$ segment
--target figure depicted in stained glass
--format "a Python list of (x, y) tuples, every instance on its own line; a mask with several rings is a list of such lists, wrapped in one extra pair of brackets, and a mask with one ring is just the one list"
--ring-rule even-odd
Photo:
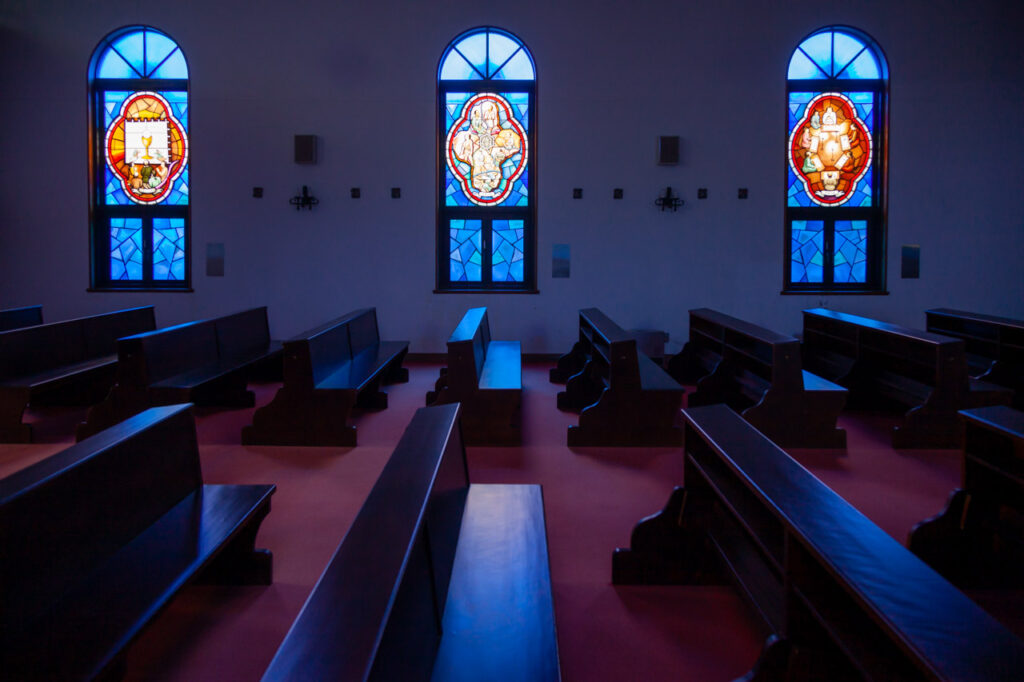
[(181, 175), (187, 165), (188, 143), (184, 127), (175, 117), (169, 104), (162, 96), (153, 92), (139, 92), (125, 99), (119, 114), (107, 129), (105, 140), (105, 156), (108, 167), (118, 178), (124, 191), (131, 200), (140, 204), (151, 204), (160, 202), (168, 195), (176, 178)]
[(511, 104), (501, 96), (493, 93), (482, 93), (467, 100), (458, 119), (450, 127), (447, 139), (447, 164), (453, 175), (457, 178), (464, 193), (474, 203), (480, 205), (496, 205), (502, 203), (508, 196), (516, 179), (523, 173), (527, 163), (527, 138), (525, 130), (513, 114)]
[(871, 164), (871, 135), (866, 125), (858, 117), (856, 108), (848, 98), (838, 93), (822, 93), (808, 103), (802, 119), (794, 126), (789, 142), (789, 162), (793, 171), (801, 180), (810, 199), (821, 206), (842, 205), (850, 199)]

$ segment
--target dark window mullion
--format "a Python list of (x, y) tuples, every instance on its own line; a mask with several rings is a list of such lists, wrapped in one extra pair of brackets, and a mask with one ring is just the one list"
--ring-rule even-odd
[(142, 223), (143, 247), (142, 251), (143, 267), (143, 274), (142, 283), (146, 286), (152, 285), (153, 279), (153, 221), (152, 216), (144, 215), (142, 218)]

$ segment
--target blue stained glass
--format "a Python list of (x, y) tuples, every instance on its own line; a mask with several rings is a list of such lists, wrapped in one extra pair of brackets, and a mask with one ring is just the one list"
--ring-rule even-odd
[(492, 225), (492, 280), (497, 282), (508, 281), (522, 282), (522, 266), (525, 228), (523, 220), (493, 220)]
[(835, 221), (834, 252), (834, 281), (838, 283), (864, 283), (866, 279), (867, 247), (867, 221), (862, 220), (854, 221)]
[(484, 29), (465, 36), (452, 46), (442, 60), (439, 75), (440, 80), (478, 80), (482, 79), (505, 80), (534, 80), (535, 74), (532, 59), (524, 46), (514, 37), (501, 32)]
[(799, 49), (803, 50), (810, 59), (814, 61), (829, 78), (833, 75), (832, 47), (832, 31), (814, 34), (801, 44)]
[(866, 49), (839, 76), (839, 78), (850, 79), (877, 79), (881, 78), (881, 72), (878, 61), (870, 49)]
[(141, 77), (118, 53), (112, 50), (108, 50), (99, 58), (96, 70), (96, 77), (101, 78), (119, 79), (136, 78)]
[(535, 76), (534, 66), (530, 57), (524, 48), (515, 54), (493, 78), (505, 80), (534, 80)]
[(152, 31), (145, 31), (146, 51), (146, 76), (151, 77), (156, 68), (162, 64), (173, 51), (177, 49), (177, 46), (173, 40), (162, 34)]
[(482, 281), (482, 220), (451, 219), (449, 223), (449, 249), (450, 253), (449, 264), (449, 276), (451, 282), (477, 282)]
[(487, 75), (486, 66), (487, 33), (477, 33), (467, 37), (458, 43), (455, 47), (481, 74)]
[(489, 42), (488, 69), (487, 73), (488, 77), (494, 77), (498, 69), (503, 66), (508, 59), (519, 49), (519, 43), (508, 37), (502, 34), (496, 33), (489, 33)]
[(171, 54), (168, 58), (153, 71), (150, 77), (155, 78), (182, 79), (188, 78), (188, 68), (183, 54), (179, 49)]
[(104, 94), (104, 129), (109, 128), (110, 124), (119, 116), (121, 107), (124, 101), (129, 95), (134, 94), (130, 91), (106, 91)]
[(110, 218), (110, 277), (111, 281), (136, 280), (141, 280), (143, 275), (142, 266), (142, 218)]
[(188, 79), (188, 71), (184, 56), (174, 41), (162, 33), (146, 29), (140, 29), (122, 35), (112, 42), (99, 57), (94, 75), (99, 78), (163, 78)]
[(183, 218), (153, 218), (153, 280), (184, 280), (184, 274), (185, 222)]
[(791, 283), (818, 283), (823, 282), (824, 268), (824, 221), (812, 221), (796, 220), (791, 222)]
[(826, 77), (822, 70), (801, 50), (796, 50), (792, 57), (788, 69), (788, 78), (793, 80), (804, 79), (818, 79)]
[(441, 67), (440, 76), (441, 80), (463, 80), (480, 79), (481, 77), (462, 55), (453, 49), (446, 57)]
[(127, 61), (140, 76), (144, 75), (146, 71), (144, 63), (144, 35), (143, 31), (135, 31), (119, 38), (113, 42), (112, 47), (115, 50)]
[(108, 166), (105, 169), (105, 203), (108, 205), (128, 205), (133, 203), (127, 196), (121, 186), (119, 178), (112, 173)]
[(834, 69), (837, 76), (865, 47), (864, 43), (860, 40), (848, 34), (840, 32), (833, 32), (833, 41)]

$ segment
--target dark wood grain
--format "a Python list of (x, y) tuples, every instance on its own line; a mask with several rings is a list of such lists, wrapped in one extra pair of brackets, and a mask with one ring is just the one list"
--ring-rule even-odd
[(961, 587), (1024, 588), (1024, 445), (1024, 413), (1006, 406), (992, 406), (960, 411), (965, 432), (961, 486), (953, 491), (946, 507), (940, 514), (916, 525), (909, 535), (908, 546), (913, 552), (950, 580)]
[(274, 485), (203, 485), (194, 422), (189, 404), (151, 409), (0, 481), (0, 629), (0, 646), (4, 662), (3, 679), (32, 680), (88, 680), (116, 669), (127, 647), (187, 582), (210, 575), (214, 580), (266, 584), (270, 581), (270, 554), (253, 546), (259, 525), (268, 512)]
[(12, 330), (42, 324), (43, 322), (42, 306), (36, 305), (3, 310), (0, 310), (0, 332)]
[(849, 389), (849, 404), (854, 407), (890, 407), (905, 411), (903, 421), (892, 429), (892, 444), (899, 448), (955, 448), (960, 446), (961, 433), (956, 414), (959, 409), (1009, 403), (1012, 397), (1011, 390), (969, 378), (964, 341), (948, 337), (826, 309), (803, 310), (804, 326), (802, 351), (805, 368)]
[[(470, 486), (459, 422), (460, 404), (447, 404), (419, 409), (264, 675), (262, 680), (419, 680), (482, 679), (557, 679), (557, 655), (542, 505), (536, 486)], [(550, 671), (553, 663), (556, 676), (528, 677), (535, 671)], [(495, 662), (509, 666), (495, 677)], [(450, 664), (459, 670), (457, 674), (448, 672)]]
[(799, 341), (795, 337), (780, 334), (708, 308), (689, 310), (690, 338), (680, 353), (670, 359), (667, 369), (677, 380), (696, 384), (697, 389), (688, 399), (688, 406), (696, 406), (725, 403), (744, 416), (748, 421), (778, 444), (788, 447), (819, 448), (845, 448), (846, 432), (836, 426), (838, 416), (846, 402), (847, 389), (802, 369)]
[(636, 341), (596, 307), (579, 311), (579, 340), (551, 372), (553, 381), (570, 367), (578, 371), (566, 379), (566, 389), (557, 395), (557, 408), (580, 412), (579, 424), (568, 428), (567, 442), (571, 446), (605, 446), (676, 445), (680, 443), (681, 431), (675, 423), (685, 390), (659, 366), (637, 349)]
[(271, 402), (255, 411), (252, 424), (242, 429), (242, 443), (253, 445), (355, 446), (357, 442), (357, 428), (349, 423), (352, 409), (357, 406), (373, 409), (387, 408), (387, 396), (380, 385), (408, 381), (408, 370), (401, 366), (408, 351), (408, 341), (380, 341), (375, 307), (351, 312), (290, 339), (283, 343), (283, 384)]
[(972, 377), (1006, 387), (1014, 391), (1013, 407), (1024, 411), (1024, 321), (1008, 318), (945, 308), (926, 310), (927, 331), (961, 339), (965, 342), (967, 358)]
[(468, 309), (447, 341), (447, 365), (443, 368), (434, 390), (427, 393), (427, 405), (459, 402), (463, 405), (462, 426), (465, 443), (472, 445), (515, 445), (521, 443), (521, 411), (522, 389), (521, 350), (519, 341), (492, 341), (486, 307)]
[(247, 389), (248, 380), (255, 369), (270, 363), (281, 363), (281, 344), (270, 339), (266, 307), (259, 307), (220, 317), (194, 321), (144, 333), (125, 336), (117, 341), (117, 374), (115, 383), (104, 400), (90, 409), (85, 421), (78, 427), (76, 437), (81, 440), (152, 406), (189, 402), (202, 406), (252, 407), (255, 395)]
[[(633, 537), (645, 535), (644, 525), (656, 527), (662, 543), (682, 542), (689, 552), (713, 553), (762, 617), (767, 629), (775, 634), (770, 656), (779, 656), (778, 640), (787, 642), (788, 670), (801, 670), (802, 679), (971, 680), (1017, 680), (1024, 661), (1024, 644), (943, 578), (862, 515), (724, 404), (686, 409), (685, 494), (674, 493), (677, 504), (669, 518), (658, 515), (637, 525)], [(645, 575), (637, 566), (660, 563), (660, 557), (634, 544), (629, 550), (618, 549), (613, 559), (614, 582), (640, 582)], [(676, 556), (679, 582), (690, 582), (706, 556)], [(787, 679), (774, 661), (758, 679)]]
[(47, 324), (41, 324), (0, 333), (0, 442), (31, 442), (32, 426), (22, 423), (23, 412), (30, 402), (89, 404), (100, 401), (113, 385), (117, 360), (115, 348), (117, 339), (123, 336), (155, 328), (154, 310), (147, 306)]

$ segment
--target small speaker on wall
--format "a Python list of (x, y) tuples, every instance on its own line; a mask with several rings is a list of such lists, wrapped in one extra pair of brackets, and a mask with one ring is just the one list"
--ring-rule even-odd
[(658, 165), (678, 165), (680, 156), (680, 138), (677, 136), (660, 136), (658, 140)]
[(313, 165), (317, 163), (317, 135), (294, 135), (294, 150), (295, 164)]
[(212, 277), (224, 277), (224, 271), (225, 251), (223, 243), (207, 243), (206, 248), (206, 275)]

